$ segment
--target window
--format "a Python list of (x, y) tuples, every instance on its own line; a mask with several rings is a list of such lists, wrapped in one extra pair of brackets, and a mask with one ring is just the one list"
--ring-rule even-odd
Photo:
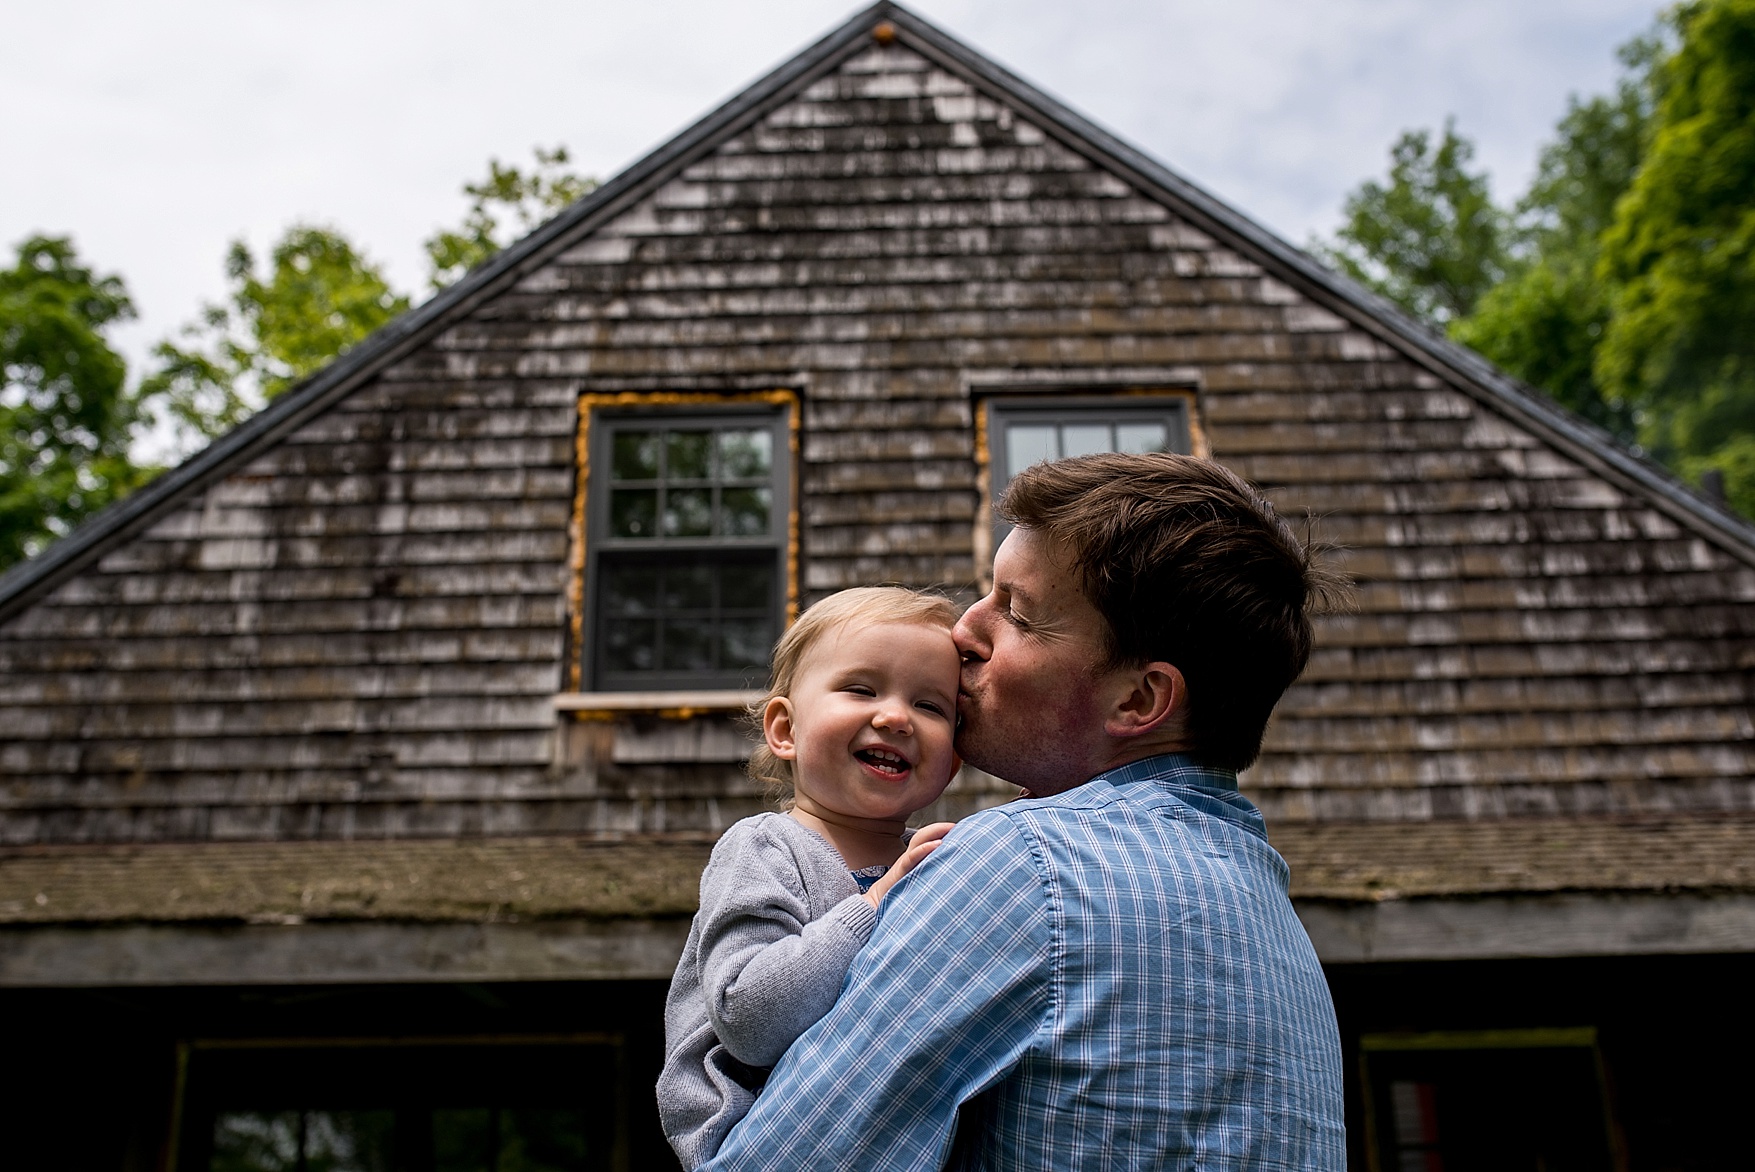
[(1188, 452), (1190, 448), (1186, 399), (1180, 397), (1159, 399), (1128, 396), (1105, 399), (999, 400), (991, 405), (990, 434), (994, 497), (998, 497), (1013, 475), (1038, 462), (1101, 452)]
[(1361, 1039), (1368, 1128), (1375, 1168), (1383, 1172), (1457, 1172), (1473, 1168), (1608, 1170), (1616, 1165), (1601, 1063), (1593, 1028), (1367, 1035)]
[[(1108, 397), (997, 399), (988, 402), (985, 415), (989, 463), (989, 503), (998, 500), (1014, 475), (1039, 462), (1101, 452), (1143, 453), (1164, 451), (1186, 453), (1191, 451), (1190, 395), (1165, 394), (1160, 396), (1118, 395)], [(978, 550), (978, 564), (991, 565), (992, 553), (1010, 527), (996, 521), (990, 531), (984, 522), (977, 526), (977, 545), (991, 539), (991, 547)]]
[(488, 1043), (464, 1040), (198, 1042), (189, 1054), (187, 1095), (179, 1125), (176, 1172), (607, 1172), (624, 1143), (627, 1124), (617, 1106), (618, 1039), (562, 1038)]
[(710, 412), (598, 412), (590, 424), (591, 436), (586, 603), (591, 609), (585, 652), (589, 688), (605, 691), (752, 688), (761, 684), (784, 617), (790, 474), (785, 416), (771, 409)]

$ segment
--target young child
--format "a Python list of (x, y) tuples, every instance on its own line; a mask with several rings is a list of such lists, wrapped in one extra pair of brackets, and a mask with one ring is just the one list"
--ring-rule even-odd
[(757, 709), (765, 739), (750, 759), (751, 776), (793, 791), (787, 814), (763, 813), (733, 824), (716, 845), (701, 880), (700, 905), (671, 986), (665, 1014), (667, 1058), (656, 1089), (663, 1128), (684, 1166), (692, 1170), (715, 1154), (730, 1128), (747, 1113), (768, 1072), (788, 1047), (833, 1005), (852, 959), (870, 937), (884, 893), (934, 848), (951, 824), (937, 823), (909, 835), (904, 820), (937, 799), (959, 765), (953, 748), (960, 663), (950, 632), (958, 614), (949, 600), (908, 590), (884, 587), (846, 590), (811, 606), (780, 640), (774, 653), (771, 686)]

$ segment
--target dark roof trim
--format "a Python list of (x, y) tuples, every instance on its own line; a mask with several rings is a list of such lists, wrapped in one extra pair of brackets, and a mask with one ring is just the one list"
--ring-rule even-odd
[(992, 96), (1032, 111), (1062, 144), (1117, 173), (1292, 283), (1307, 295), (1552, 443), (1593, 471), (1635, 492), (1685, 526), (1714, 539), (1733, 554), (1755, 565), (1755, 525), (1706, 502), (1668, 472), (1624, 450), (1607, 435), (1408, 316), (1397, 307), (1335, 272), (1043, 91), (980, 55), (901, 5), (879, 0), (449, 288), (375, 332), (370, 338), (177, 467), (93, 519), (37, 557), (0, 574), (0, 622), (4, 622), (129, 535), (159, 519), (185, 497), (237, 468), (325, 410), (464, 315), (647, 194), (860, 48), (878, 21), (890, 21), (901, 42), (988, 90)]

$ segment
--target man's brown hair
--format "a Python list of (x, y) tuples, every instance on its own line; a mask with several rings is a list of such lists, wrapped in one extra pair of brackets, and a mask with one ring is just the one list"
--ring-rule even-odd
[(1312, 562), (1315, 548), (1298, 537), (1264, 497), (1239, 477), (1215, 462), (1175, 454), (1100, 454), (1037, 464), (1014, 477), (997, 509), (1001, 518), (1049, 537), (1068, 553), (1080, 587), (1108, 626), (1104, 669), (1162, 661), (1178, 667), (1187, 685), (1186, 735), (1191, 756), (1212, 767), (1243, 770), (1257, 758), (1269, 716), (1280, 697), (1303, 670), (1312, 648), (1311, 612), (1316, 604), (1339, 601), (1347, 588), (1343, 580)]

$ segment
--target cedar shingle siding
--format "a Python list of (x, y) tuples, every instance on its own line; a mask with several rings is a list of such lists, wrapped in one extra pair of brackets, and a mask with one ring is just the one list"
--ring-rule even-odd
[(1312, 668), (1283, 705), (1247, 790), (1276, 822), (1755, 809), (1755, 569), (1749, 531), (1550, 411), (1203, 196), (1045, 115), (1047, 105), (927, 36), (882, 47), (843, 32), (841, 41), (781, 73), (306, 388), (146, 513), (89, 545), (86, 564), (11, 580), (16, 603), (0, 631), (0, 841), (22, 843), (383, 837), (715, 829), (758, 806), (721, 715), (669, 762), (639, 746), (678, 735), (657, 717), (576, 723), (551, 706), (566, 685), (578, 400), (583, 393), (792, 390), (801, 397), (799, 590), (804, 600), (873, 580), (974, 589), (982, 518), (975, 410), (981, 395), (1198, 388), (1198, 421), (1215, 457), (1264, 487), (1288, 514), (1314, 513), (1361, 583), (1358, 613), (1324, 619)]

